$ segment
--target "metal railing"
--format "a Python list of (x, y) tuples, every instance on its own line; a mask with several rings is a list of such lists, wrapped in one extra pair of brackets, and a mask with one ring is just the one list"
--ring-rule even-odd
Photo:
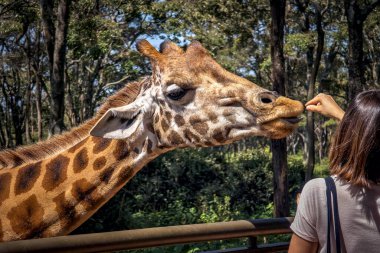
[(215, 251), (209, 251), (209, 253), (224, 252), (232, 252), (236, 253), (251, 252), (275, 252), (287, 250), (288, 246), (288, 242), (269, 244), (257, 245), (256, 237), (260, 235), (285, 234), (291, 233), (290, 225), (294, 218), (275, 218), (271, 219), (264, 219), (244, 220), (203, 224), (198, 224), (174, 226), (140, 229), (112, 232), (88, 234), (63, 236), (49, 238), (25, 240), (0, 243), (0, 253), (26, 252), (31, 253), (55, 252), (53, 253), (68, 252), (72, 253), (79, 252), (108, 252), (113, 251), (139, 249), (180, 244), (185, 244), (209, 241), (248, 237), (250, 239), (248, 247)]

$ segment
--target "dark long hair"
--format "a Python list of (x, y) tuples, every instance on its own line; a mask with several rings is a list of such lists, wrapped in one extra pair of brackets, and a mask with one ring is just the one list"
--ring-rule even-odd
[(372, 183), (380, 183), (380, 89), (363, 92), (357, 95), (354, 100), (349, 106), (338, 128), (330, 150), (329, 159), (330, 157), (330, 167), (331, 173), (340, 177), (355, 185), (370, 187)]

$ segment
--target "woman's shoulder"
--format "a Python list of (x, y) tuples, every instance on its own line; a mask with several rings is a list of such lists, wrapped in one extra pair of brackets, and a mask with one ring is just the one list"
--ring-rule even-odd
[(318, 199), (325, 195), (326, 186), (324, 178), (316, 178), (307, 182), (304, 186), (301, 193), (301, 198), (306, 198), (308, 199), (312, 198), (317, 200)]
[(313, 191), (321, 189), (325, 190), (326, 187), (325, 180), (324, 178), (316, 178), (309, 180), (305, 185), (302, 191), (306, 190), (309, 191)]
[(324, 209), (323, 205), (326, 201), (326, 188), (324, 178), (316, 178), (307, 182), (303, 188), (301, 194), (297, 209), (297, 213), (305, 219), (310, 224), (315, 228), (317, 221), (320, 219), (318, 218), (323, 216)]

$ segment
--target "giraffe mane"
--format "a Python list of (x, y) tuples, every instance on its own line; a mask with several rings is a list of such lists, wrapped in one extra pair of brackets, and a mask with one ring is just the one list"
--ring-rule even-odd
[(93, 118), (70, 130), (62, 134), (54, 136), (49, 139), (38, 143), (25, 146), (17, 147), (13, 149), (7, 149), (0, 152), (0, 170), (2, 169), (11, 168), (22, 165), (26, 163), (35, 162), (39, 161), (63, 151), (69, 148), (83, 140), (89, 136), (89, 133), (93, 126), (98, 120), (108, 109), (128, 104), (135, 100), (140, 91), (141, 87), (145, 86), (149, 79), (150, 78), (145, 78), (139, 82), (133, 82), (129, 83), (115, 94), (107, 98), (104, 104)]

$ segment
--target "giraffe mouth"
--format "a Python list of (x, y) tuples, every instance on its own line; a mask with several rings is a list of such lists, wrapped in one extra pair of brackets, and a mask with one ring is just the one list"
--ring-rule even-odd
[(304, 118), (299, 116), (297, 117), (287, 117), (281, 118), (281, 120), (291, 124), (296, 124), (300, 122), (300, 121)]

